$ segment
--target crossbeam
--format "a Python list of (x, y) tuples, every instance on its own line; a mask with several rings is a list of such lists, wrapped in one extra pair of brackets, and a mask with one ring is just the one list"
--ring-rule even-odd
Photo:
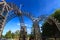
[(4, 2), (0, 2), (0, 5), (6, 3)]

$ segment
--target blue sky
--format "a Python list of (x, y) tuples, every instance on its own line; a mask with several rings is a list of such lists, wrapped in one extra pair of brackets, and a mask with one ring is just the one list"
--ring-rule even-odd
[[(49, 15), (55, 12), (55, 10), (60, 9), (60, 0), (6, 0), (6, 2), (10, 2), (15, 3), (19, 8), (21, 3), (23, 5), (21, 10), (24, 11), (30, 12), (31, 13), (35, 16), (38, 17), (40, 15)], [(8, 31), (11, 30), (12, 32), (16, 32), (14, 31), (19, 30), (20, 26), (19, 25), (19, 21), (17, 17), (13, 19), (8, 23), (6, 25), (4, 28), (3, 34), (4, 34)], [(26, 32), (30, 33), (31, 32), (32, 22), (29, 18), (25, 17), (24, 18), (25, 24), (27, 27), (27, 28), (28, 31)], [(40, 25), (41, 25), (41, 24), (40, 23)]]

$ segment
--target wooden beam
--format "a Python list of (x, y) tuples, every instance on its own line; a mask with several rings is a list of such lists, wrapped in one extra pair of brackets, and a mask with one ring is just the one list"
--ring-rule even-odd
[(6, 3), (4, 2), (0, 2), (0, 5)]

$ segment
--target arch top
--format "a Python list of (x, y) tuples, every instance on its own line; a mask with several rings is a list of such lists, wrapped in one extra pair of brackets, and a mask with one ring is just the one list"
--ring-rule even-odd
[[(51, 22), (55, 23), (56, 26), (57, 26), (58, 29), (60, 31), (60, 24), (59, 21), (55, 18), (51, 16), (50, 17), (49, 16), (46, 22), (48, 22), (51, 25)], [(48, 20), (48, 19), (50, 19)], [(50, 21), (49, 21), (50, 20)]]

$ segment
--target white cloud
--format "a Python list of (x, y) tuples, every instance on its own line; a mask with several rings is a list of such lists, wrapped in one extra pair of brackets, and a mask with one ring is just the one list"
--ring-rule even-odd
[(41, 28), (42, 25), (43, 24), (39, 24)]
[(31, 29), (28, 28), (27, 31), (28, 35), (29, 34), (31, 33)]
[[(26, 24), (25, 22), (25, 26), (30, 27), (32, 26), (30, 24)], [(20, 23), (17, 23), (18, 26), (20, 26)]]
[[(30, 34), (31, 32), (31, 25), (25, 23), (25, 25), (27, 28), (27, 33)], [(20, 26), (20, 23), (17, 23), (18, 26)]]
[(17, 23), (18, 26), (20, 26), (20, 23)]

